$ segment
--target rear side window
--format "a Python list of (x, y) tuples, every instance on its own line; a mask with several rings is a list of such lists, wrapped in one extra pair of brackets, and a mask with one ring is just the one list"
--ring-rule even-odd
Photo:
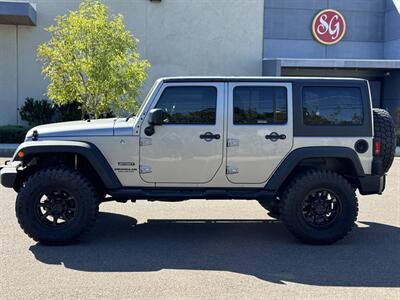
[(164, 110), (166, 116), (164, 122), (167, 124), (215, 124), (216, 120), (217, 89), (215, 87), (203, 86), (181, 86), (177, 87), (169, 87), (165, 88), (158, 102), (156, 107)]
[(243, 86), (241, 87), (235, 87), (233, 91), (233, 105), (234, 109), (233, 122), (235, 125), (254, 124), (283, 124), (287, 122), (287, 91), (285, 87), (267, 86)]
[(303, 116), (304, 124), (309, 125), (361, 125), (363, 122), (363, 112), (362, 97), (360, 88), (354, 87), (323, 87), (320, 86), (316, 87), (303, 87), (302, 93), (303, 105)]

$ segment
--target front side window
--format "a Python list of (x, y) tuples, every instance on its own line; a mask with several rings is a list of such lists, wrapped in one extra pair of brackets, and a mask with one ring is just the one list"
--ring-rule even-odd
[(164, 110), (165, 116), (164, 123), (169, 124), (215, 124), (216, 120), (217, 91), (216, 87), (204, 86), (177, 86), (175, 87), (169, 87), (165, 88), (157, 104), (156, 108), (160, 108)]
[(233, 91), (233, 105), (234, 109), (233, 122), (236, 125), (242, 125), (249, 124), (247, 125), (262, 124), (283, 124), (287, 122), (287, 91), (285, 87), (269, 86), (241, 86), (239, 87), (235, 87)]
[(304, 124), (309, 125), (361, 125), (363, 121), (362, 97), (360, 88), (354, 87), (319, 87), (304, 87), (302, 91), (303, 107), (303, 114)]

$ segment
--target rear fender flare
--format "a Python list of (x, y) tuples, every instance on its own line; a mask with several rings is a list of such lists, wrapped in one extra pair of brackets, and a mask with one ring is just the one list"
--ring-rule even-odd
[(346, 147), (338, 147), (330, 146), (328, 147), (307, 147), (296, 149), (293, 151), (286, 157), (275, 171), (265, 186), (265, 189), (271, 191), (278, 191), (281, 186), (290, 175), (299, 163), (305, 159), (314, 158), (343, 158), (349, 160), (352, 164), (355, 172), (359, 178), (365, 176), (364, 170), (361, 164), (359, 157), (353, 149)]

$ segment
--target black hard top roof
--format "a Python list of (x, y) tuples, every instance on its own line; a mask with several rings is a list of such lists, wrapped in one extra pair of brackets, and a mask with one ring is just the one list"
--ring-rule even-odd
[(167, 82), (171, 83), (176, 82), (299, 82), (310, 81), (314, 82), (321, 81), (337, 82), (366, 81), (365, 79), (355, 78), (347, 78), (325, 77), (265, 77), (261, 76), (253, 77), (226, 76), (188, 76), (186, 77), (170, 77), (160, 78), (163, 82)]

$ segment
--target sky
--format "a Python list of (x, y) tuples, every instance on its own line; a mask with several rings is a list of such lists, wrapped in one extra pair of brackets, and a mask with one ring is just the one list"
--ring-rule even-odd
[(398, 12), (400, 13), (400, 0), (393, 0), (394, 3), (396, 7)]

